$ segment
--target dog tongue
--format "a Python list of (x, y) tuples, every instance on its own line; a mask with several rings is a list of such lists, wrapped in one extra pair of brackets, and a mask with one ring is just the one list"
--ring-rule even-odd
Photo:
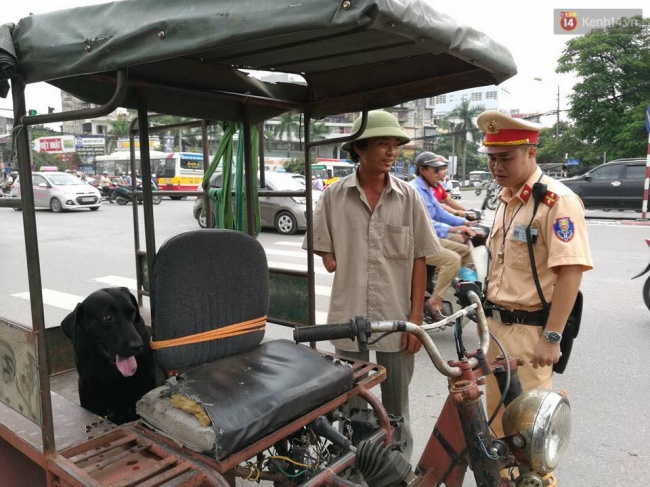
[(118, 355), (116, 358), (116, 365), (118, 369), (124, 377), (129, 377), (135, 374), (137, 370), (137, 364), (136, 360), (134, 356), (122, 357)]

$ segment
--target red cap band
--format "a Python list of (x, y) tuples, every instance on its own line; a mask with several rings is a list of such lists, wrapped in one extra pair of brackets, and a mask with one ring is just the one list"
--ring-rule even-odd
[(501, 129), (496, 133), (486, 133), (484, 141), (484, 146), (501, 146), (535, 144), (537, 144), (538, 136), (538, 131), (517, 129)]

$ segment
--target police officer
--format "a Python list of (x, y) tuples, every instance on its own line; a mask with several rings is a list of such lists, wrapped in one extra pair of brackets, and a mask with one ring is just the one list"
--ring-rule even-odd
[[(565, 325), (575, 302), (583, 272), (592, 268), (592, 264), (582, 202), (573, 192), (561, 183), (543, 174), (536, 162), (536, 144), (542, 125), (510, 117), (500, 112), (491, 110), (479, 115), (477, 124), (485, 134), (484, 145), (478, 151), (488, 155), (488, 167), (497, 183), (503, 188), (499, 195), (500, 203), (496, 211), (494, 223), (488, 242), (491, 259), (485, 305), (490, 331), (501, 343), (509, 355), (522, 359), (525, 363), (518, 369), (523, 390), (539, 387), (552, 388), (552, 366), (561, 358), (560, 344)], [(490, 376), (487, 386), (488, 415), (493, 412), (501, 396), (495, 378)], [(491, 426), (498, 436), (502, 436), (501, 413)], [(498, 347), (491, 346), (488, 357), (491, 361), (499, 354)], [(529, 252), (528, 239), (532, 242), (532, 260)]]

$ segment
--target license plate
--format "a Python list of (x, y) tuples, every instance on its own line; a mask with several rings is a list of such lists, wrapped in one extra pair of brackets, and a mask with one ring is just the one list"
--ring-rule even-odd
[(93, 202), (95, 201), (95, 198), (93, 197), (84, 197), (80, 198), (80, 200), (82, 203)]

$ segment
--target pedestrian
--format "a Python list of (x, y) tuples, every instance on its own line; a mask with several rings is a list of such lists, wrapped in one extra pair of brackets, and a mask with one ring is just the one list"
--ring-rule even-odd
[(442, 187), (444, 188), (447, 193), (449, 193), (452, 191), (453, 187), (450, 177), (447, 175), (441, 183)]
[[(421, 195), (429, 216), (431, 224), (440, 240), (443, 250), (426, 257), (427, 266), (436, 266), (438, 273), (435, 286), (428, 301), (429, 311), (436, 322), (444, 318), (440, 312), (444, 294), (449, 288), (453, 279), (458, 273), (462, 266), (464, 275), (477, 275), (470, 268), (473, 264), (469, 247), (464, 243), (469, 237), (477, 233), (469, 227), (471, 222), (447, 212), (441, 205), (433, 194), (434, 183), (439, 183), (440, 173), (446, 171), (446, 163), (442, 162), (436, 155), (430, 152), (422, 152), (416, 158), (416, 178), (408, 183)], [(427, 285), (431, 277), (427, 276)]]
[[(314, 252), (320, 256), (326, 269), (334, 274), (328, 317), (330, 323), (346, 322), (358, 315), (364, 316), (371, 320), (406, 320), (418, 324), (422, 324), (425, 289), (425, 257), (440, 250), (440, 244), (433, 230), (421, 199), (413, 187), (389, 174), (398, 154), (399, 147), (410, 141), (393, 114), (380, 110), (368, 112), (367, 127), (357, 140), (341, 145), (358, 164), (358, 170), (330, 185), (318, 201), (314, 214)], [(389, 414), (404, 417), (404, 422), (395, 439), (404, 442), (403, 456), (410, 461), (413, 444), (409, 416), (409, 388), (414, 366), (414, 355), (422, 344), (411, 334), (394, 333), (369, 346), (376, 352), (376, 361), (387, 369), (387, 378), (381, 385), (382, 401)], [(368, 361), (369, 352), (359, 353), (356, 341), (343, 339), (333, 341), (337, 354)], [(357, 132), (362, 122), (360, 117), (353, 122), (352, 132)]]
[[(491, 110), (480, 114), (476, 123), (485, 134), (484, 145), (478, 151), (488, 155), (488, 167), (496, 181), (503, 189), (499, 195), (500, 203), (487, 244), (491, 255), (485, 306), (490, 331), (501, 344), (509, 356), (519, 357), (524, 363), (518, 369), (523, 391), (537, 387), (552, 388), (553, 365), (561, 358), (560, 344), (564, 329), (577, 297), (583, 272), (593, 268), (582, 202), (574, 193), (561, 183), (543, 174), (536, 161), (536, 146), (541, 125), (508, 116), (500, 112)], [(487, 400), (488, 414), (492, 414), (501, 396), (495, 378), (489, 377), (487, 385)], [(491, 425), (497, 436), (502, 437), (501, 413)], [(491, 345), (488, 356), (491, 361), (499, 354), (498, 347)]]
[(317, 190), (322, 191), (325, 189), (323, 180), (322, 179), (319, 175), (315, 175), (312, 179), (312, 188)]

